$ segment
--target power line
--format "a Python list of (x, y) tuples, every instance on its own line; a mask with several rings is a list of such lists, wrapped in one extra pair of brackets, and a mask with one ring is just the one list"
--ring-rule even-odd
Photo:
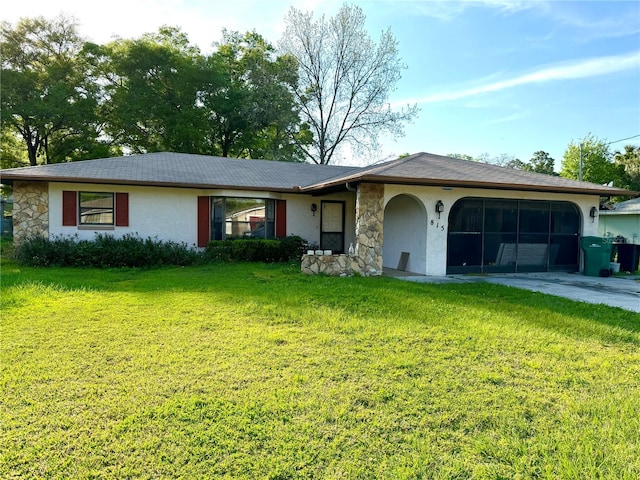
[[(583, 145), (584, 144), (580, 143), (579, 148), (580, 148), (579, 155), (579, 181), (582, 181), (583, 173), (583, 148), (582, 150)], [(640, 137), (640, 133), (630, 137), (624, 138), (606, 143), (607, 144), (603, 144), (603, 146), (607, 146), (611, 144), (616, 143), (623, 141), (628, 140), (635, 138)]]
[(628, 140), (635, 138), (640, 137), (640, 134), (638, 134), (633, 136), (609, 142), (603, 145), (605, 146), (623, 141)]

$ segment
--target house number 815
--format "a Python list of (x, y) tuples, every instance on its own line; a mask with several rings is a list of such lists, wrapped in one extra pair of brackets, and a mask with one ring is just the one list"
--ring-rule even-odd
[(430, 224), (431, 226), (435, 226), (436, 228), (442, 230), (440, 231), (445, 231), (445, 225), (443, 224), (441, 225), (440, 223), (433, 220), (430, 220)]

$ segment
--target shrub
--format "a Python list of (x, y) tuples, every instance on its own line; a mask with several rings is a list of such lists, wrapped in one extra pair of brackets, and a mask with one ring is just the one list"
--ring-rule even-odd
[(310, 244), (304, 239), (298, 236), (289, 236), (280, 239), (281, 245), (282, 255), (288, 260), (292, 260), (299, 261), (304, 253), (310, 248)]
[(165, 242), (151, 238), (143, 239), (135, 235), (127, 234), (119, 238), (104, 234), (96, 234), (94, 241), (80, 240), (76, 237), (56, 237), (49, 239), (38, 236), (30, 237), (15, 248), (14, 257), (21, 264), (33, 266), (64, 266), (109, 268), (114, 267), (147, 267), (167, 265), (176, 265), (183, 266), (203, 263), (205, 259), (202, 253), (183, 244), (172, 242)]
[(300, 237), (294, 236), (289, 236), (277, 240), (257, 239), (243, 239), (215, 240), (208, 243), (206, 256), (212, 260), (221, 261), (260, 262), (270, 263), (276, 262), (299, 261), (307, 245), (306, 241)]
[(61, 266), (111, 268), (118, 267), (137, 267), (142, 268), (169, 265), (183, 266), (200, 264), (213, 261), (263, 262), (268, 263), (278, 262), (299, 261), (308, 243), (300, 237), (292, 236), (277, 240), (255, 239), (241, 239), (210, 242), (205, 251), (200, 251), (185, 244), (148, 238), (142, 239), (136, 235), (128, 234), (118, 238), (108, 234), (96, 234), (95, 240), (79, 240), (77, 236), (71, 237), (58, 236), (51, 239), (40, 236), (30, 237), (16, 247), (13, 255), (18, 263), (31, 266)]
[(52, 240), (41, 236), (34, 235), (29, 237), (14, 248), (14, 257), (18, 263), (33, 266), (69, 266), (75, 264), (71, 260), (75, 252), (77, 244), (77, 240), (72, 237), (58, 237)]

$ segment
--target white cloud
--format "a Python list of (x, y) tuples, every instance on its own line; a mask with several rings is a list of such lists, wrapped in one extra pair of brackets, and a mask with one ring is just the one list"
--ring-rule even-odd
[(404, 100), (395, 104), (410, 104), (417, 103), (421, 104), (439, 102), (453, 101), (487, 93), (495, 92), (523, 85), (563, 80), (577, 79), (598, 76), (635, 69), (640, 71), (640, 51), (626, 54), (592, 58), (575, 62), (543, 67), (535, 71), (504, 80), (484, 84), (474, 87), (457, 90), (432, 93), (423, 97)]
[(462, 14), (470, 8), (477, 7), (486, 7), (495, 9), (508, 14), (543, 6), (547, 3), (541, 0), (536, 1), (526, 0), (463, 0), (459, 1), (441, 0), (407, 0), (400, 2), (392, 1), (391, 3), (395, 5), (399, 8), (412, 7), (417, 14), (439, 19), (442, 20), (450, 20)]

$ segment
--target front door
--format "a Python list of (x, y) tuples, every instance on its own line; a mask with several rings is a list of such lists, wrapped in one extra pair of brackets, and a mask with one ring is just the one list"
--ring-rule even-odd
[(339, 201), (322, 201), (321, 206), (321, 225), (320, 248), (323, 250), (331, 250), (335, 253), (344, 253), (344, 230), (345, 224), (344, 220), (345, 206), (345, 202)]

